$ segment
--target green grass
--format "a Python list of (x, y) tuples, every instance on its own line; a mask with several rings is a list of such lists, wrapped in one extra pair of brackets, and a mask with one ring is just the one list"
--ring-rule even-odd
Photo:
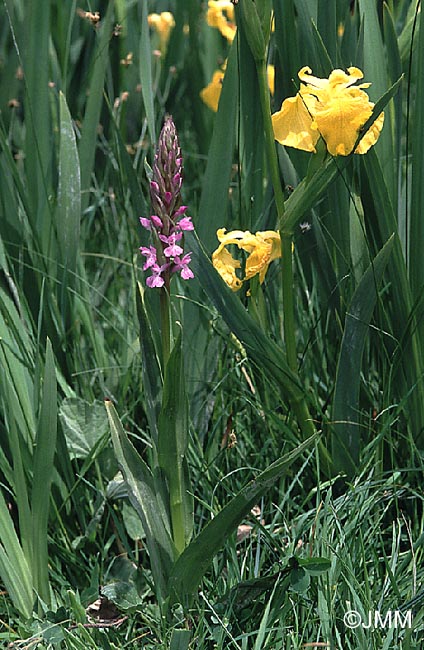
[[(100, 24), (79, 15), (77, 2), (4, 0), (0, 5), (0, 646), (17, 648), (123, 648), (282, 650), (327, 643), (330, 649), (419, 649), (423, 635), (423, 470), (424, 430), (422, 268), (422, 137), (424, 18), (415, 1), (330, 3), (319, 0), (274, 0), (268, 4), (250, 1), (236, 8), (238, 33), (232, 45), (205, 22), (206, 5), (195, 0), (90, 2), (84, 10), (100, 13)], [(361, 67), (372, 101), (384, 103), (385, 123), (379, 143), (364, 156), (325, 158), (278, 145), (275, 150), (266, 139), (267, 117), (261, 80), (261, 42), (252, 43), (251, 22), (266, 33), (267, 8), (276, 15), (266, 55), (277, 71), (272, 113), (297, 90), (299, 69), (307, 64), (317, 76), (327, 77), (333, 68)], [(173, 352), (166, 367), (162, 360), (160, 292), (147, 288), (138, 247), (148, 245), (148, 234), (139, 225), (139, 217), (150, 215), (148, 174), (165, 114), (174, 116), (184, 159), (183, 199), (196, 228), (184, 238), (193, 255), (194, 281), (173, 281), (170, 305)], [(287, 267), (272, 262), (263, 284), (232, 294), (207, 260), (217, 246), (216, 229), (254, 231), (280, 228), (294, 244), (292, 289), (287, 289)], [(411, 612), (412, 627), (346, 628), (344, 615), (356, 609), (366, 622), (368, 612)], [(87, 618), (86, 609), (101, 593), (116, 603), (122, 623), (101, 628)], [(227, 66), (218, 113), (211, 113), (198, 95), (225, 58)], [(148, 13), (170, 10), (176, 21), (166, 50), (159, 56), (160, 39), (148, 25)], [(235, 540), (239, 522), (253, 526), (246, 540)], [(313, 430), (319, 433), (312, 443), (298, 447)], [(258, 518), (249, 512), (252, 504), (261, 507)], [(292, 290), (293, 314), (286, 295)]]

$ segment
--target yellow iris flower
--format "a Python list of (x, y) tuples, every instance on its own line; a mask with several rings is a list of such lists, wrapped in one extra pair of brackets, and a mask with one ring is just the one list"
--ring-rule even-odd
[[(223, 69), (214, 71), (211, 82), (206, 87), (201, 90), (200, 95), (202, 100), (209, 108), (215, 112), (217, 112), (221, 93), (223, 80), (225, 73), (225, 63)], [(273, 65), (268, 65), (267, 67), (268, 83), (271, 94), (274, 95), (275, 75), (275, 70)]]
[(155, 13), (148, 15), (148, 22), (149, 26), (153, 28), (158, 33), (160, 41), (160, 48), (162, 53), (165, 52), (170, 36), (171, 32), (175, 25), (175, 21), (173, 16), (171, 12), (166, 11), (159, 14)]
[(234, 6), (230, 0), (208, 0), (208, 9), (206, 18), (209, 26), (219, 29), (222, 35), (231, 43), (234, 39), (237, 27), (234, 21)]
[[(243, 282), (258, 274), (260, 283), (263, 282), (270, 263), (281, 256), (281, 242), (279, 233), (275, 231), (259, 231), (253, 234), (248, 231), (235, 230), (227, 233), (225, 227), (217, 230), (217, 237), (220, 244), (212, 255), (212, 262), (214, 267), (232, 290), (237, 291), (241, 287)], [(249, 254), (245, 266), (245, 276), (242, 280), (237, 276), (236, 271), (241, 266), (240, 261), (234, 259), (226, 247), (231, 244), (235, 244)]]
[[(349, 155), (352, 151), (361, 128), (372, 114), (373, 105), (364, 89), (369, 87), (370, 83), (354, 84), (364, 76), (359, 68), (351, 67), (346, 72), (338, 69), (332, 71), (328, 79), (323, 79), (312, 76), (310, 67), (303, 67), (298, 74), (301, 81), (300, 89), (296, 96), (288, 98), (283, 102), (280, 110), (272, 115), (275, 139), (281, 144), (312, 152), (316, 152), (315, 145), (321, 135), (331, 155)], [(383, 126), (384, 116), (382, 112), (358, 144), (354, 153), (365, 154), (377, 141)]]
[(225, 70), (216, 70), (213, 74), (212, 81), (204, 88), (200, 92), (200, 96), (202, 100), (212, 111), (217, 112), (222, 88), (223, 79), (225, 74)]

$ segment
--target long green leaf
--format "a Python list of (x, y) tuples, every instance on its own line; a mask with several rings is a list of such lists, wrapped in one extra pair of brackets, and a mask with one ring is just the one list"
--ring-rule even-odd
[[(410, 141), (412, 145), (412, 178), (409, 235), (409, 247), (408, 254), (411, 286), (414, 300), (422, 293), (424, 282), (424, 275), (421, 246), (424, 239), (424, 221), (423, 217), (424, 203), (424, 117), (423, 113), (424, 91), (424, 13), (421, 8), (419, 40), (417, 51), (417, 66), (414, 77), (416, 81), (415, 99), (411, 123), (407, 126), (410, 130)], [(424, 326), (420, 324), (421, 337), (424, 338)]]
[(168, 514), (157, 490), (151, 471), (133, 446), (123, 428), (112, 402), (105, 400), (105, 406), (108, 415), (113, 445), (118, 464), (123, 474), (129, 490), (129, 497), (132, 504), (139, 516), (145, 532), (156, 590), (159, 596), (165, 597), (167, 592), (167, 582), (176, 553), (171, 537), (171, 528)]
[(215, 119), (214, 129), (211, 143), (208, 154), (208, 162), (202, 184), (202, 192), (199, 204), (197, 230), (206, 247), (210, 250), (214, 247), (216, 238), (215, 233), (226, 221), (228, 206), (228, 190), (232, 166), (236, 132), (238, 92), (237, 67), (237, 36), (230, 51), (217, 113)]
[[(206, 169), (202, 182), (202, 190), (196, 223), (196, 230), (209, 253), (216, 245), (216, 230), (227, 223), (229, 196), (229, 188), (236, 136), (238, 93), (237, 47), (239, 36), (236, 36), (230, 51), (217, 113), (214, 118), (213, 134), (209, 149)], [(210, 344), (209, 325), (209, 314), (198, 303), (204, 303), (204, 295), (198, 285), (189, 288), (189, 294), (192, 301), (187, 301), (184, 306), (184, 339), (187, 385), (191, 393), (192, 414), (195, 418), (203, 407), (206, 397), (209, 376), (216, 363), (215, 346)]]
[(51, 495), (50, 491), (54, 467), (54, 457), (56, 449), (57, 429), (57, 388), (54, 358), (51, 343), (47, 340), (43, 387), (41, 407), (36, 436), (33, 466), (33, 479), (31, 499), (33, 539), (33, 553), (32, 564), (34, 579), (34, 585), (37, 592), (45, 603), (50, 604), (47, 536), (49, 509)]
[(26, 618), (30, 618), (35, 598), (33, 588), (30, 564), (24, 554), (15, 531), (13, 522), (1, 491), (0, 492), (0, 576), (14, 604), (20, 612)]
[(200, 533), (190, 544), (176, 562), (169, 581), (170, 602), (181, 602), (184, 606), (188, 603), (195, 592), (202, 578), (208, 569), (213, 559), (224, 544), (226, 540), (236, 529), (242, 518), (248, 514), (259, 498), (265, 494), (285, 472), (296, 459), (318, 439), (317, 433), (305, 441), (295, 449), (273, 463), (246, 486), (204, 527)]
[(349, 478), (353, 476), (358, 466), (360, 449), (361, 432), (359, 406), (359, 394), (363, 351), (371, 319), (378, 296), (378, 288), (393, 248), (394, 236), (392, 236), (381, 250), (365, 272), (354, 294), (347, 312), (344, 332), (339, 356), (333, 404), (332, 417), (333, 424), (332, 433), (332, 451), (333, 469), (335, 473), (345, 472)]
[[(377, 9), (377, 3), (373, 0), (359, 0), (359, 7), (364, 37), (363, 47), (364, 51), (364, 75), (366, 80), (372, 83), (368, 92), (373, 101), (382, 96), (388, 86), (387, 66), (382, 63), (386, 60), (386, 56)], [(392, 202), (396, 205), (397, 191), (397, 186), (395, 179), (394, 150), (392, 116), (388, 110), (385, 116), (387, 123), (380, 137), (376, 147), (387, 183)]]
[(60, 93), (59, 99), (60, 109), (60, 137), (59, 170), (58, 202), (56, 216), (56, 226), (58, 242), (61, 253), (63, 267), (61, 304), (65, 322), (68, 309), (69, 296), (68, 289), (74, 288), (75, 284), (79, 246), (81, 205), (81, 185), (79, 160), (72, 120), (64, 94)]
[(25, 159), (28, 188), (28, 196), (32, 211), (33, 224), (36, 224), (44, 243), (43, 249), (46, 253), (51, 234), (50, 229), (50, 211), (48, 207), (47, 198), (49, 193), (47, 177), (50, 173), (50, 166), (52, 151), (52, 137), (49, 104), (49, 54), (50, 2), (45, 2), (28, 4), (25, 23), (27, 32), (26, 37), (27, 45), (25, 49), (24, 63), (26, 86), (26, 95), (25, 99), (26, 107), (26, 151), (31, 152)]
[(154, 110), (154, 101), (152, 77), (152, 50), (150, 40), (148, 20), (148, 9), (147, 2), (143, 2), (141, 6), (141, 26), (140, 49), (140, 55), (139, 68), (141, 84), (141, 88), (150, 136), (152, 143), (156, 143), (156, 134)]
[(176, 341), (166, 366), (164, 380), (162, 406), (159, 417), (158, 428), (158, 462), (167, 479), (168, 483), (173, 533), (173, 539), (178, 552), (182, 552), (190, 540), (193, 527), (193, 501), (189, 491), (191, 485), (187, 484), (188, 472), (186, 454), (188, 442), (188, 405), (185, 387), (185, 381), (181, 337), (181, 333)]
[[(13, 393), (6, 376), (5, 387), (5, 407), (9, 409), (8, 420), (8, 434), (10, 449), (13, 465), (13, 480), (11, 484), (13, 488), (18, 512), (20, 537), (23, 551), (28, 561), (30, 561), (32, 556), (32, 534), (31, 515), (26, 475), (24, 470), (25, 466), (25, 461), (29, 462), (29, 450), (25, 448), (23, 441), (20, 437), (17, 428), (12, 405), (13, 403)], [(24, 454), (21, 447), (24, 446)]]
[[(28, 447), (32, 446), (36, 428), (33, 407), (33, 399), (30, 370), (27, 366), (29, 359), (24, 356), (26, 352), (31, 354), (33, 346), (26, 330), (22, 326), (22, 321), (12, 299), (0, 288), (0, 360), (2, 371), (0, 375), (0, 385), (1, 387), (3, 373), (9, 377), (9, 387), (8, 391), (9, 401), (9, 407), (12, 411), (19, 431), (25, 443)], [(25, 346), (28, 347), (25, 353)]]
[(106, 69), (108, 61), (108, 48), (112, 30), (112, 21), (114, 6), (114, 2), (109, 2), (107, 11), (101, 25), (98, 43), (96, 50), (93, 69), (90, 81), (90, 91), (85, 112), (79, 149), (81, 176), (82, 204), (82, 211), (84, 211), (88, 205), (89, 201), (89, 190), (91, 183), (91, 176), (93, 169), (97, 137), (97, 131), (103, 98), (103, 92)]
[[(418, 333), (406, 264), (399, 239), (396, 235), (393, 250), (393, 263), (388, 266), (387, 273), (390, 282), (392, 299), (387, 306), (390, 311), (391, 328), (395, 337), (399, 342), (403, 342), (401, 351), (401, 371), (399, 375), (399, 386), (408, 396), (408, 410), (411, 428), (416, 441), (424, 436), (424, 387), (423, 383), (424, 369), (421, 349), (422, 345)], [(363, 158), (363, 164), (367, 179), (369, 189), (363, 196), (364, 206), (369, 218), (370, 227), (377, 242), (385, 242), (397, 229), (396, 216), (390, 198), (381, 166), (378, 158), (372, 149)]]

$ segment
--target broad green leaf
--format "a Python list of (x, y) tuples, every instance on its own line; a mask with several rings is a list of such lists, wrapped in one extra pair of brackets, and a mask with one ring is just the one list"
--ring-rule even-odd
[(116, 581), (102, 587), (101, 594), (116, 605), (120, 609), (125, 611), (128, 610), (133, 610), (142, 605), (142, 600), (136, 589), (134, 582), (130, 581)]
[(294, 591), (298, 593), (305, 593), (309, 587), (311, 578), (309, 573), (301, 566), (293, 568), (290, 574), (290, 588)]
[(111, 401), (105, 399), (105, 405), (109, 420), (113, 445), (118, 464), (121, 469), (128, 487), (130, 500), (141, 520), (145, 534), (156, 588), (159, 595), (165, 598), (167, 591), (167, 581), (176, 555), (176, 551), (171, 538), (171, 526), (168, 514), (164, 508), (157, 492), (152, 474), (149, 468), (140, 456), (130, 441), (122, 425)]
[(104, 405), (100, 402), (95, 402), (91, 404), (77, 397), (71, 397), (63, 400), (59, 410), (59, 416), (66, 441), (67, 446), (71, 459), (76, 458), (87, 458), (101, 438), (108, 432), (108, 420), (104, 409)]
[(51, 496), (50, 491), (54, 467), (54, 457), (56, 449), (57, 429), (57, 390), (54, 357), (50, 341), (47, 339), (43, 387), (40, 413), (37, 428), (33, 465), (33, 477), (31, 499), (33, 542), (33, 552), (32, 565), (35, 589), (43, 601), (48, 604), (50, 603), (50, 594), (48, 560), (47, 533), (49, 509)]
[(62, 293), (61, 302), (63, 307), (68, 304), (69, 296), (68, 290), (73, 288), (75, 284), (79, 246), (81, 206), (81, 189), (80, 168), (75, 136), (72, 119), (64, 96), (61, 92), (59, 96), (60, 114), (60, 139), (59, 164), (58, 202), (56, 216), (56, 229), (63, 268)]
[(332, 453), (333, 469), (334, 473), (345, 472), (349, 478), (355, 474), (359, 461), (361, 430), (359, 402), (359, 394), (363, 352), (371, 318), (378, 298), (378, 289), (391, 254), (395, 238), (391, 237), (370, 265), (364, 274), (354, 294), (346, 315), (345, 327), (339, 357), (337, 371), (332, 413)]
[(188, 469), (186, 455), (188, 440), (188, 430), (189, 422), (181, 339), (181, 333), (175, 343), (165, 369), (162, 404), (159, 416), (158, 427), (158, 463), (167, 478), (169, 493), (173, 538), (177, 550), (180, 554), (187, 545), (191, 538), (193, 526), (193, 500), (190, 494), (191, 487), (188, 481)]
[(170, 603), (179, 602), (185, 605), (189, 602), (196, 590), (202, 578), (208, 569), (213, 559), (222, 547), (229, 536), (234, 533), (241, 520), (248, 514), (259, 498), (265, 494), (287, 470), (296, 459), (314, 443), (319, 439), (317, 434), (305, 441), (292, 451), (274, 462), (247, 485), (206, 525), (194, 540), (189, 545), (178, 559), (173, 567), (169, 582)]

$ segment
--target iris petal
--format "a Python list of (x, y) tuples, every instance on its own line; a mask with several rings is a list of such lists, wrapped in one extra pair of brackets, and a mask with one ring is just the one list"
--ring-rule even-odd
[[(297, 96), (285, 99), (280, 110), (272, 115), (275, 140), (284, 145), (307, 151), (316, 152), (315, 145), (321, 135), (331, 155), (348, 155), (352, 152), (361, 129), (371, 115), (374, 105), (364, 90), (370, 83), (354, 84), (363, 77), (362, 71), (354, 67), (348, 68), (347, 72), (339, 69), (333, 70), (327, 79), (313, 76), (309, 67), (306, 66), (299, 71), (299, 78), (303, 83)], [(384, 122), (384, 114), (381, 113), (355, 149), (355, 153), (362, 154), (377, 142)]]

